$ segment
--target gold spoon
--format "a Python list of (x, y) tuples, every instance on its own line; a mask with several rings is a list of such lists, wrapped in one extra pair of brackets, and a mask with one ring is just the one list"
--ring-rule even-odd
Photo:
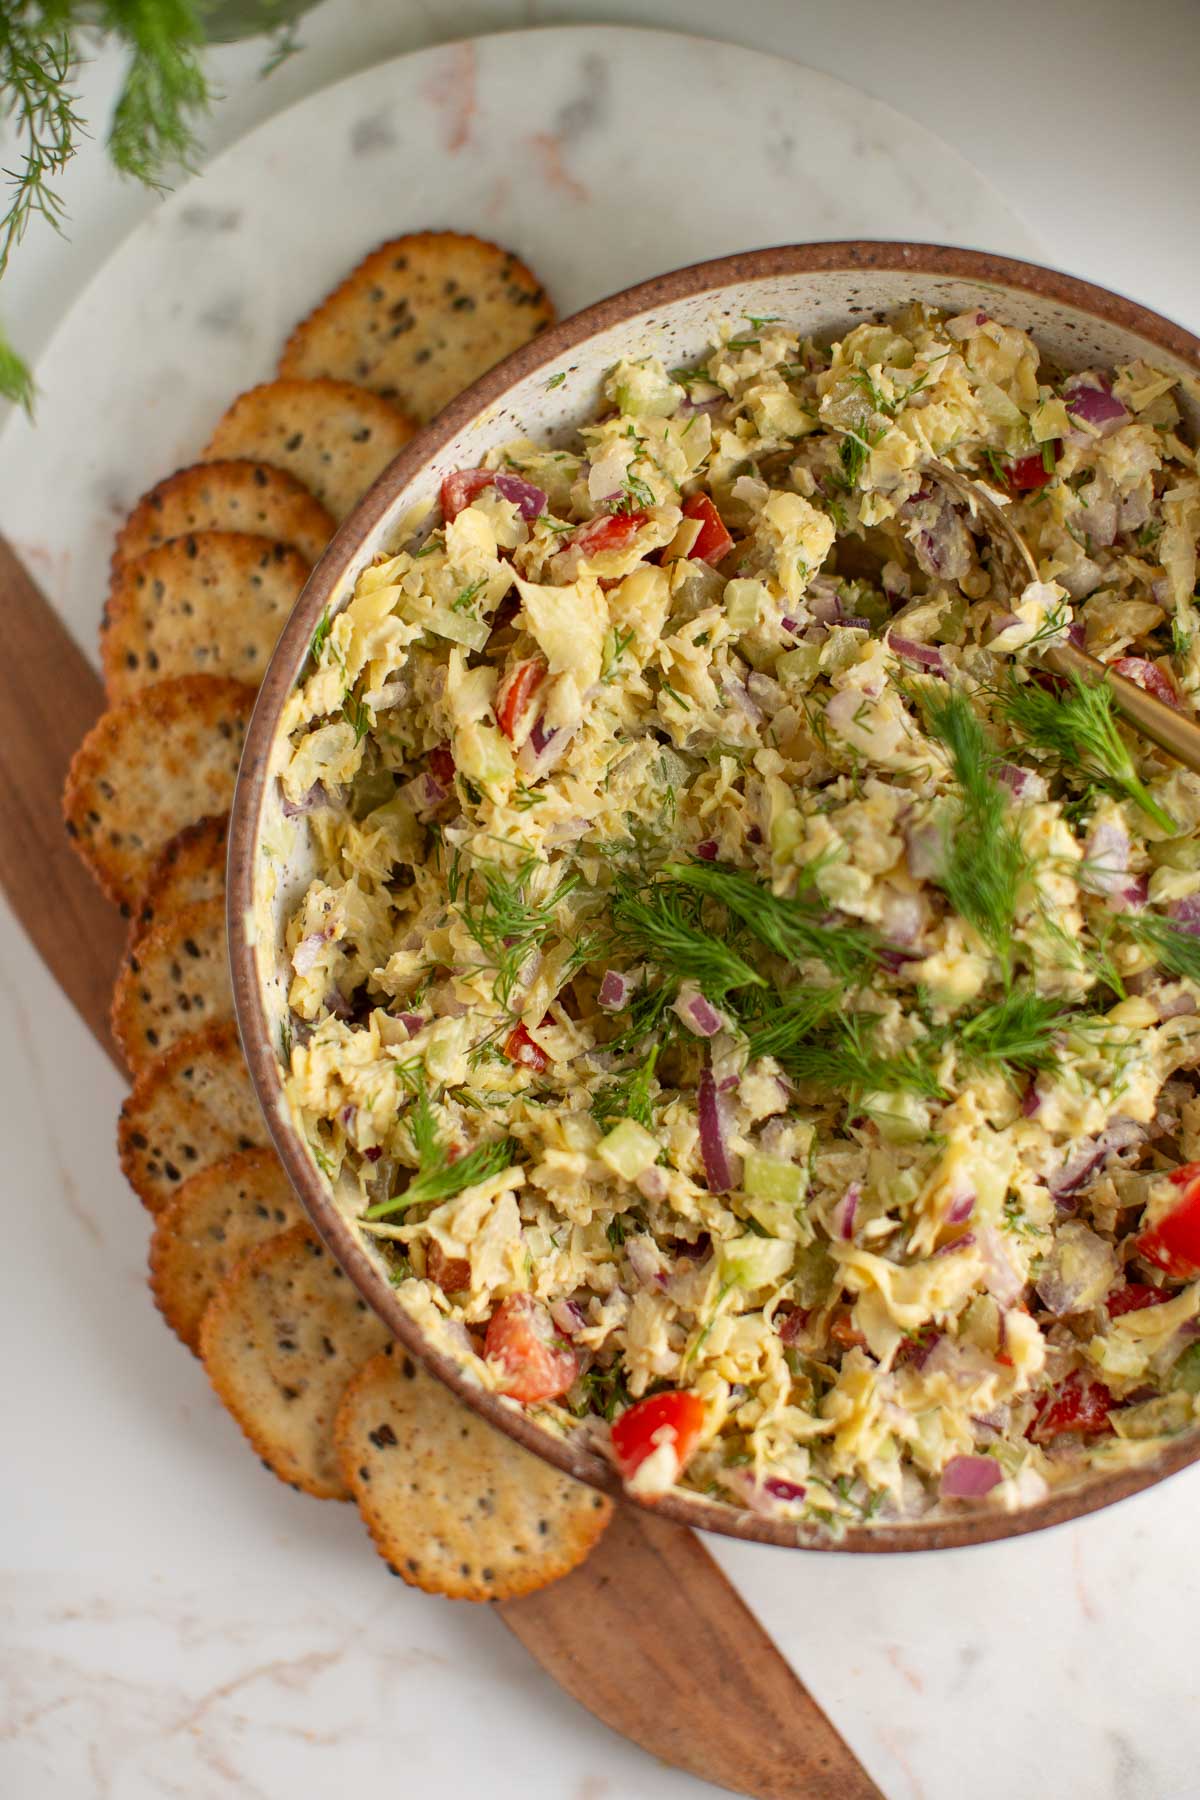
[[(1106, 681), (1111, 689), (1114, 707), (1136, 730), (1193, 771), (1200, 773), (1200, 724), (1137, 685), (1073, 644), (1065, 642), (1046, 646), (1038, 651), (1040, 663), (1055, 675), (1095, 685)], [(981, 485), (935, 458), (922, 465), (937, 481), (964, 500), (988, 528), (1005, 569), (1012, 592), (1020, 592), (1029, 581), (1040, 581), (1039, 569), (1026, 543), (1000, 508)]]

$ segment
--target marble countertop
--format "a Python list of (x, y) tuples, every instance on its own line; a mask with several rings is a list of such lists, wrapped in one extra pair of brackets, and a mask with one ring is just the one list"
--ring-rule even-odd
[[(400, 1589), (366, 1550), (352, 1510), (307, 1501), (271, 1482), (253, 1462), (195, 1366), (165, 1334), (143, 1291), (144, 1222), (116, 1175), (111, 1139), (122, 1088), (17, 930), (0, 935), (1, 1065), (6, 1120), (5, 1481), (0, 1486), (0, 1792), (17, 1800), (310, 1800), (387, 1785), (436, 1800), (480, 1792), (526, 1800), (682, 1800), (716, 1790), (652, 1763), (560, 1694), (489, 1614)], [(1200, 1597), (1194, 1526), (1200, 1471), (1106, 1513), (1024, 1541), (926, 1558), (808, 1558), (715, 1540), (710, 1547), (891, 1800), (993, 1800), (1042, 1791), (1089, 1800), (1177, 1800), (1200, 1794), (1200, 1715), (1193, 1638)], [(222, 50), (213, 61), (227, 99), (208, 130), (215, 151), (287, 102), (341, 75), (446, 36), (545, 22), (607, 20), (676, 27), (786, 53), (857, 84), (928, 124), (983, 171), (1060, 266), (1111, 283), (1200, 329), (1200, 190), (1191, 112), (1200, 78), (1200, 41), (1192, 0), (1142, 0), (1135, 17), (1117, 0), (1010, 0), (1004, 9), (966, 8), (957, 1), (744, 0), (732, 15), (713, 0), (633, 0), (609, 6), (512, 0), (329, 0), (303, 24), (306, 49), (263, 85), (252, 81), (259, 47)], [(113, 180), (93, 143), (68, 178), (72, 241), (31, 234), (3, 288), (7, 324), (35, 352), (121, 236), (153, 203)], [(103, 54), (85, 73), (87, 115), (101, 118), (113, 92), (115, 65)]]

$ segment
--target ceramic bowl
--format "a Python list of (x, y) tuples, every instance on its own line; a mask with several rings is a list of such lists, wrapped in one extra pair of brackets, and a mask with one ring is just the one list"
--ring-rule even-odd
[[(583, 1440), (555, 1436), (504, 1398), (482, 1390), (453, 1357), (429, 1341), (398, 1300), (371, 1240), (356, 1230), (294, 1126), (283, 1095), (280, 1053), (290, 969), (282, 943), (286, 918), (317, 866), (303, 823), (284, 820), (276, 772), (281, 712), (301, 672), (316, 623), (327, 607), (337, 610), (351, 596), (358, 575), (377, 554), (397, 547), (409, 509), (434, 500), (444, 473), (479, 464), (487, 450), (519, 435), (563, 443), (595, 411), (602, 375), (618, 358), (657, 354), (669, 368), (699, 358), (719, 317), (780, 315), (811, 334), (837, 334), (915, 298), (957, 313), (979, 304), (1001, 319), (1032, 331), (1045, 352), (1065, 367), (1107, 366), (1139, 356), (1172, 370), (1200, 373), (1200, 341), (1171, 322), (1117, 295), (1040, 267), (986, 254), (915, 244), (855, 242), (771, 248), (686, 268), (616, 294), (545, 332), (461, 395), (399, 455), (340, 529), (313, 573), (275, 651), (251, 722), (233, 811), (229, 873), (229, 933), (236, 1007), (249, 1068), (280, 1156), (317, 1229), (372, 1307), (398, 1338), (480, 1414), (532, 1451), (585, 1482), (618, 1494), (616, 1471)], [(851, 1528), (837, 1538), (682, 1491), (657, 1502), (658, 1515), (744, 1539), (815, 1549), (899, 1552), (977, 1543), (1024, 1533), (1075, 1517), (1142, 1490), (1200, 1458), (1200, 1430), (1179, 1438), (1136, 1467), (1092, 1476), (1017, 1513), (977, 1508), (936, 1514), (909, 1524)]]

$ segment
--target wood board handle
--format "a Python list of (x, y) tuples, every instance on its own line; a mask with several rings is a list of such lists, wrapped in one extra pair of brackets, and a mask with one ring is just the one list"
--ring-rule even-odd
[[(537, 1594), (498, 1606), (505, 1624), (554, 1680), (604, 1723), (667, 1763), (755, 1800), (882, 1800), (878, 1790), (693, 1532), (623, 1505), (583, 1566)], [(49, 970), (113, 1063), (123, 1066), (109, 1029), (110, 990), (127, 932), (70, 846), (61, 820), (60, 793), (71, 755), (106, 704), (101, 682), (7, 541), (0, 535), (0, 603), (6, 619), (10, 654), (0, 663), (0, 885)]]

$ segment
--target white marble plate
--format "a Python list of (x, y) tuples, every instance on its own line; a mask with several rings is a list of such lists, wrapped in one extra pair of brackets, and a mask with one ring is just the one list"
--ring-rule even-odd
[(37, 424), (12, 416), (0, 440), (0, 521), (81, 643), (92, 655), (114, 526), (144, 489), (194, 457), (232, 395), (267, 376), (290, 328), (359, 257), (383, 238), (417, 228), (450, 227), (494, 237), (516, 248), (543, 276), (562, 314), (654, 273), (711, 256), (777, 242), (864, 237), (932, 240), (1036, 257), (1038, 248), (1024, 227), (963, 159), (916, 123), (841, 81), (780, 58), (665, 32), (585, 26), (510, 33), (425, 50), (360, 73), (298, 103), (240, 140), (133, 231), (83, 293), (42, 356)]

